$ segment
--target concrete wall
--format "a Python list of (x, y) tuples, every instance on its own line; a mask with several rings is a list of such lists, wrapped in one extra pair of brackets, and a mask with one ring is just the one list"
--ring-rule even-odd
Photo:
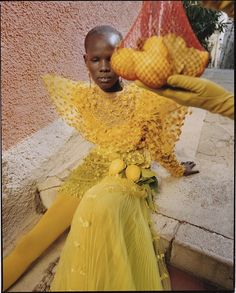
[(41, 169), (40, 174), (36, 172), (44, 162), (61, 149), (66, 141), (71, 137), (73, 130), (58, 118), (47, 95), (40, 77), (46, 73), (56, 73), (75, 80), (87, 80), (87, 75), (82, 56), (84, 52), (83, 41), (87, 32), (96, 25), (108, 24), (117, 28), (125, 36), (138, 14), (142, 1), (27, 1), (7, 1), (1, 3), (2, 59), (2, 105), (3, 137), (3, 192), (4, 196), (3, 211), (4, 237), (10, 234), (8, 227), (12, 226), (17, 229), (34, 208), (32, 198), (35, 193), (34, 179), (36, 175), (40, 176), (45, 169)]
[(224, 36), (221, 53), (220, 58), (218, 64), (218, 68), (225, 69), (234, 69), (234, 22), (232, 19), (228, 21), (228, 23)]
[[(208, 68), (219, 68), (218, 63), (219, 63), (223, 48), (223, 43), (225, 32), (226, 31), (221, 32), (217, 31), (215, 33), (211, 35), (208, 41), (210, 50), (211, 60), (210, 65), (209, 63)], [(223, 12), (219, 20), (219, 22), (224, 22), (225, 24), (228, 20), (228, 17), (226, 13)]]

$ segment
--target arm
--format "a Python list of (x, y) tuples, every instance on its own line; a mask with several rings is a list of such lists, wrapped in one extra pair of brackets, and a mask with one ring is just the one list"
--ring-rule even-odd
[[(185, 117), (188, 112), (188, 108), (180, 106), (174, 102), (170, 100), (165, 99), (162, 105), (160, 103), (161, 97), (159, 97), (156, 104), (159, 104), (159, 119), (157, 119), (158, 123), (155, 127), (157, 131), (154, 141), (149, 135), (148, 140), (151, 145), (155, 140), (155, 148), (150, 148), (155, 150), (154, 155), (154, 159), (162, 165), (172, 176), (176, 177), (187, 176), (195, 174), (200, 172), (197, 170), (192, 170), (196, 164), (190, 161), (184, 162), (179, 162), (176, 157), (175, 152), (175, 148), (176, 142), (180, 139), (182, 125), (184, 124)], [(154, 105), (157, 99), (155, 96), (152, 104)]]
[(185, 167), (179, 162), (174, 154), (175, 153), (167, 154), (158, 153), (157, 156), (156, 160), (173, 176), (175, 177), (179, 177), (183, 176), (185, 171)]
[(233, 94), (227, 91), (213, 82), (209, 81), (205, 79), (187, 76), (181, 75), (173, 75), (168, 78), (167, 82), (170, 87), (163, 89), (150, 89), (144, 85), (140, 82), (136, 82), (137, 86), (143, 87), (149, 90), (172, 100), (182, 105), (186, 106), (190, 106), (204, 109), (209, 111), (213, 113), (217, 113), (230, 118), (234, 120), (234, 98)]
[(35, 227), (33, 229), (20, 239), (13, 251), (3, 260), (3, 290), (5, 290), (11, 286), (24, 272), (34, 260), (35, 260), (70, 226), (74, 213), (79, 203), (79, 199), (75, 197), (71, 196), (59, 195), (53, 204), (42, 217)]

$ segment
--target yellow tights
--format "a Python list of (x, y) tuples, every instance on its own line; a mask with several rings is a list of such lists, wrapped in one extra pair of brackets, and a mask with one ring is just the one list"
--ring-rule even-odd
[(34, 260), (35, 260), (70, 226), (74, 213), (80, 201), (78, 198), (70, 196), (58, 195), (54, 203), (47, 211), (33, 229), (20, 239), (13, 251), (3, 260), (3, 289), (4, 291), (10, 287), (24, 272)]

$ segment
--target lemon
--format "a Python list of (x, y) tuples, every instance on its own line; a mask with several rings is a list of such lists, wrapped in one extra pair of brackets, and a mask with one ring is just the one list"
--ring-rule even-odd
[(125, 174), (126, 172), (126, 177), (131, 180), (135, 182), (135, 181), (139, 180), (141, 173), (141, 171), (139, 167), (135, 165), (129, 165), (126, 169)]
[(119, 159), (116, 159), (112, 161), (109, 168), (109, 175), (111, 175), (112, 176), (117, 174), (121, 172), (126, 166), (125, 162), (123, 160)]
[(136, 75), (134, 70), (135, 66), (135, 59), (134, 61), (135, 53), (136, 53), (133, 49), (129, 48), (121, 48), (121, 49), (114, 50), (116, 51), (112, 54), (111, 61), (111, 65), (116, 74), (128, 80), (134, 80), (136, 79)]

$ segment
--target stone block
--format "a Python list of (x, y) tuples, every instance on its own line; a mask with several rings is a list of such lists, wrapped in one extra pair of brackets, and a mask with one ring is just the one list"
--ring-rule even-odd
[[(166, 217), (160, 214), (152, 213), (151, 217), (155, 230), (160, 236), (162, 240), (164, 250), (167, 252), (170, 250), (171, 242), (174, 237), (179, 226), (179, 222), (171, 218)], [(157, 245), (157, 243), (154, 243), (154, 245)]]
[(60, 179), (54, 176), (55, 177), (49, 177), (45, 180), (38, 182), (37, 187), (40, 192), (46, 190), (57, 187), (61, 186), (62, 182)]
[(70, 175), (71, 171), (70, 171), (67, 169), (65, 169), (65, 170), (57, 174), (56, 177), (58, 177), (60, 180), (65, 181), (68, 176)]
[(62, 148), (56, 155), (51, 158), (49, 162), (46, 162), (44, 168), (45, 168), (45, 172), (47, 172), (48, 176), (56, 176), (61, 173), (63, 173), (67, 168), (67, 170), (71, 170), (77, 166), (79, 165), (82, 160), (89, 152), (91, 145), (91, 144), (86, 141), (83, 140), (81, 136), (76, 135), (70, 139), (67, 143), (64, 148)]
[(206, 115), (206, 111), (201, 109), (195, 108), (191, 108), (192, 114), (186, 116), (185, 122), (181, 130), (182, 132), (179, 140), (176, 145), (176, 155), (179, 160), (194, 160), (195, 158), (199, 143), (200, 138), (205, 116)]
[(175, 266), (185, 271), (187, 271), (200, 278), (227, 289), (233, 289), (233, 240), (224, 237), (218, 234), (210, 232), (189, 224), (181, 224), (173, 242), (172, 247), (170, 263)]
[(47, 209), (50, 207), (55, 200), (58, 190), (59, 187), (55, 187), (55, 188), (48, 189), (40, 192), (40, 198), (44, 207)]

